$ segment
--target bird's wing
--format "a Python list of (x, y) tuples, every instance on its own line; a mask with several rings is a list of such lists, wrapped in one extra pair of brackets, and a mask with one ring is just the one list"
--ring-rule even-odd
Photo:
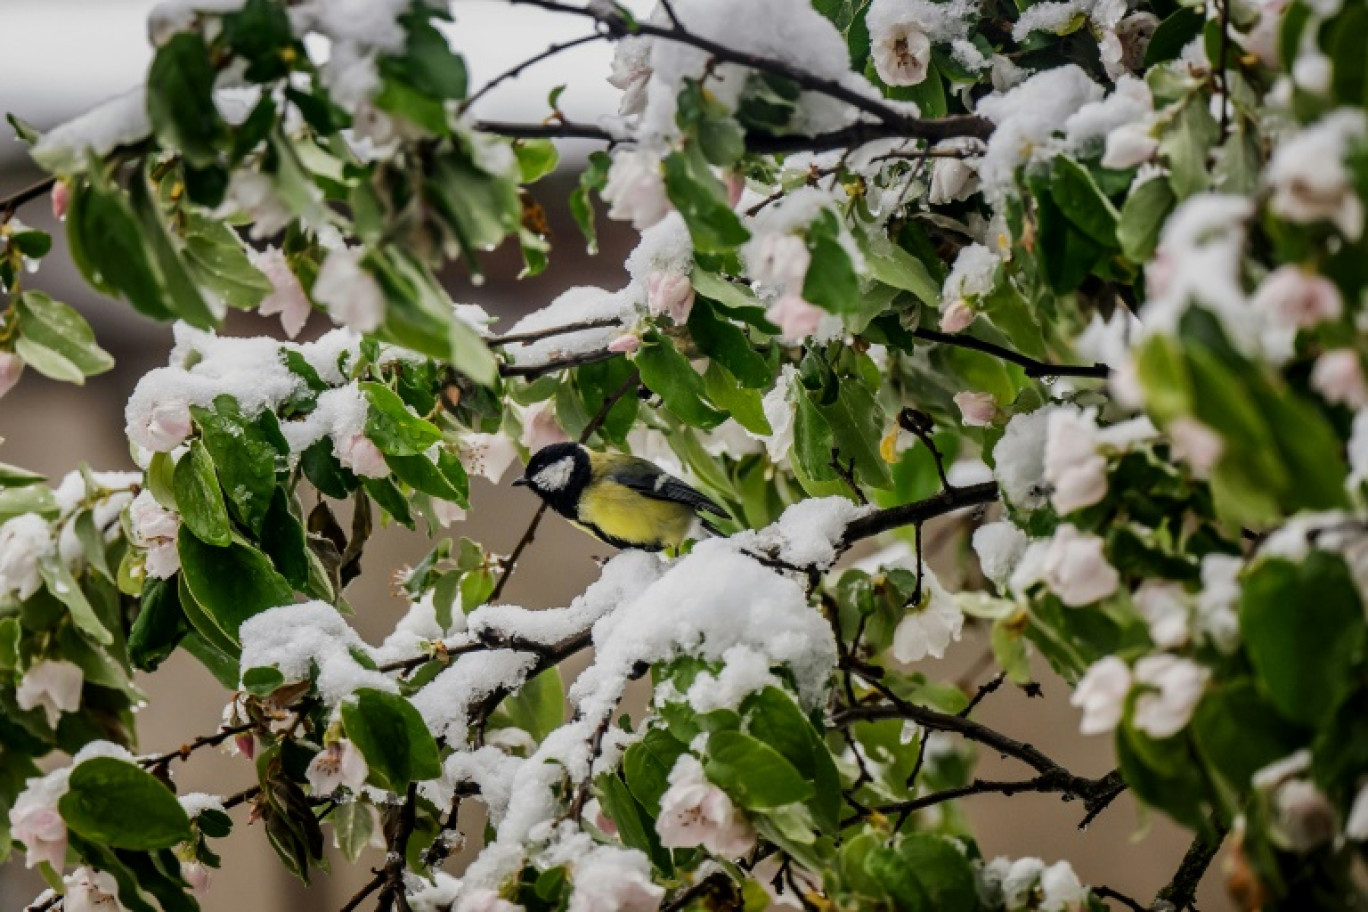
[(708, 497), (677, 478), (664, 472), (648, 461), (633, 458), (613, 467), (607, 475), (610, 479), (646, 497), (685, 504), (695, 509), (727, 517), (727, 512)]

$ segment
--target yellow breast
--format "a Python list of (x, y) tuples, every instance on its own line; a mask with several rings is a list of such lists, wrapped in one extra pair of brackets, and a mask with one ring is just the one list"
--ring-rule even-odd
[(612, 482), (595, 481), (584, 490), (579, 503), (579, 519), (584, 525), (596, 528), (605, 535), (627, 545), (655, 550), (665, 547), (676, 547), (684, 541), (694, 521), (694, 511), (686, 505), (648, 498)]

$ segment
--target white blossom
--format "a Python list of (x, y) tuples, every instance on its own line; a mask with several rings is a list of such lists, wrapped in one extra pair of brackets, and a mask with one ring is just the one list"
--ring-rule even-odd
[(891, 86), (911, 86), (919, 84), (926, 79), (931, 56), (931, 42), (929, 37), (917, 24), (907, 21), (895, 21), (873, 30), (870, 36), (872, 57), (878, 77)]
[(358, 332), (365, 333), (374, 331), (382, 324), (386, 311), (385, 295), (374, 277), (359, 264), (359, 250), (343, 247), (331, 251), (321, 266), (312, 290), (314, 298), (326, 307), (330, 316), (336, 321)]
[(810, 264), (811, 255), (803, 238), (795, 234), (787, 232), (769, 232), (747, 244), (743, 251), (750, 274), (756, 282), (775, 287), (788, 292), (800, 293)]
[(16, 691), (16, 701), (20, 709), (29, 710), (40, 708), (44, 711), (50, 726), (55, 729), (63, 713), (75, 712), (80, 709), (84, 674), (80, 667), (71, 662), (63, 660), (43, 660), (33, 665), (24, 675)]
[(364, 784), (369, 773), (368, 765), (360, 752), (350, 740), (340, 739), (330, 744), (313, 757), (306, 771), (306, 777), (316, 795), (328, 795), (344, 787), (354, 792), (359, 791)]
[(212, 881), (212, 871), (205, 863), (198, 861), (182, 861), (180, 867), (181, 876), (189, 886), (193, 893), (202, 894), (208, 890)]
[(610, 76), (607, 81), (624, 92), (619, 104), (619, 115), (625, 117), (640, 114), (646, 107), (647, 89), (652, 73), (650, 62), (651, 42), (646, 39), (629, 37), (617, 42)]
[(372, 440), (363, 433), (357, 432), (342, 436), (334, 440), (334, 454), (342, 466), (363, 477), (372, 478), (381, 478), (389, 475), (390, 471), (383, 454)]
[(1362, 139), (1365, 133), (1364, 111), (1355, 109), (1340, 109), (1282, 143), (1273, 154), (1264, 177), (1273, 190), (1271, 205), (1274, 212), (1294, 222), (1306, 223), (1324, 220), (1333, 222), (1348, 239), (1356, 240), (1362, 235), (1364, 220), (1363, 204), (1355, 189), (1352, 177), (1344, 162), (1350, 143)]
[(130, 422), (126, 428), (127, 435), (135, 443), (153, 452), (170, 452), (182, 444), (194, 428), (188, 401), (179, 397), (169, 397), (153, 405), (140, 422)]
[(23, 601), (32, 596), (42, 585), (39, 563), (54, 552), (55, 547), (48, 524), (40, 515), (30, 513), (17, 516), (0, 525), (0, 593), (11, 593)]
[(1201, 587), (1197, 605), (1196, 625), (1199, 632), (1225, 654), (1233, 653), (1238, 644), (1240, 635), (1237, 609), (1241, 595), (1239, 576), (1243, 568), (1243, 561), (1236, 556), (1214, 553), (1203, 557), (1201, 564)]
[(145, 566), (148, 574), (154, 578), (167, 579), (174, 575), (181, 567), (176, 543), (181, 517), (159, 505), (149, 489), (142, 489), (129, 506), (129, 520), (133, 544), (146, 551)]
[(954, 138), (936, 143), (932, 151), (961, 154), (937, 157), (932, 164), (931, 182), (927, 199), (932, 205), (941, 205), (965, 199), (977, 191), (979, 183), (976, 159), (968, 156), (982, 151), (983, 147), (979, 141), (967, 138)]
[(82, 866), (63, 878), (65, 886), (65, 895), (62, 905), (64, 912), (123, 912), (124, 908), (117, 898), (118, 888), (115, 878), (109, 873)]
[(1368, 783), (1359, 788), (1351, 807), (1345, 827), (1344, 833), (1347, 838), (1354, 841), (1368, 841)]
[(1137, 697), (1134, 706), (1134, 725), (1157, 740), (1175, 735), (1188, 724), (1210, 676), (1207, 669), (1187, 659), (1168, 654), (1143, 656), (1134, 666), (1135, 683), (1147, 689)]
[(1181, 416), (1173, 421), (1167, 429), (1174, 457), (1188, 464), (1198, 478), (1208, 478), (1224, 451), (1224, 439), (1208, 425), (1188, 416)]
[(921, 605), (909, 608), (895, 629), (891, 649), (892, 656), (902, 663), (912, 663), (929, 657), (941, 659), (950, 643), (960, 639), (964, 619), (963, 614), (953, 598), (942, 587), (928, 568), (922, 567), (923, 594)]
[(482, 887), (478, 887), (462, 893), (459, 901), (455, 907), (456, 912), (523, 912), (523, 907), (503, 899), (495, 890)]
[(707, 780), (701, 763), (687, 752), (679, 757), (669, 775), (670, 786), (662, 797), (660, 813), (655, 824), (663, 846), (669, 848), (690, 848), (701, 845), (710, 853), (724, 859), (734, 859), (746, 854), (755, 845), (757, 834), (747, 819), (724, 791)]
[(1046, 585), (1066, 606), (1079, 607), (1107, 598), (1117, 590), (1120, 580), (1118, 572), (1105, 558), (1103, 540), (1096, 536), (1081, 532), (1073, 525), (1065, 524), (1056, 531), (1044, 556), (1043, 571)]
[(1337, 286), (1322, 276), (1310, 273), (1297, 265), (1284, 265), (1271, 272), (1260, 285), (1252, 299), (1252, 305), (1280, 325), (1300, 329), (1309, 328), (1326, 321), (1338, 319), (1343, 311), (1343, 301)]
[(964, 425), (970, 427), (986, 427), (991, 426), (997, 413), (997, 405), (994, 397), (991, 393), (974, 391), (961, 391), (952, 398), (961, 413), (961, 420)]
[(1337, 834), (1338, 826), (1334, 807), (1316, 785), (1304, 779), (1293, 779), (1282, 784), (1274, 793), (1273, 802), (1276, 819), (1274, 823), (1276, 832), (1282, 836), (1292, 850), (1299, 853), (1309, 852), (1333, 840)]
[(290, 339), (297, 337), (307, 321), (313, 309), (299, 281), (279, 248), (272, 245), (254, 256), (254, 263), (271, 283), (272, 291), (260, 303), (258, 311), (262, 316), (279, 315), (283, 330)]
[(980, 567), (985, 576), (996, 585), (999, 591), (1006, 591), (1008, 581), (1030, 543), (1026, 534), (1010, 521), (1003, 520), (983, 525), (976, 529), (972, 538), (972, 544), (980, 563)]
[(661, 221), (672, 209), (666, 194), (658, 157), (644, 150), (619, 151), (613, 158), (601, 196), (610, 206), (607, 214), (611, 219), (631, 222), (638, 231), (643, 231)]
[(1189, 640), (1189, 608), (1187, 594), (1181, 585), (1170, 581), (1158, 580), (1147, 580), (1135, 591), (1134, 598), (1136, 608), (1148, 624), (1150, 636), (1157, 646), (1167, 649), (1183, 645)]
[(66, 824), (58, 809), (58, 802), (67, 789), (65, 776), (59, 775), (29, 780), (25, 791), (20, 794), (9, 812), (9, 821), (12, 836), (26, 847), (26, 866), (31, 868), (45, 862), (58, 872), (63, 869), (68, 840)]
[(549, 445), (570, 440), (557, 420), (554, 400), (543, 400), (528, 407), (522, 416), (523, 428), (520, 441), (532, 454)]
[(460, 441), (459, 460), (470, 475), (479, 475), (496, 484), (500, 482), (509, 468), (517, 458), (517, 452), (511, 440), (500, 433), (477, 433), (464, 436)]
[(1159, 142), (1152, 134), (1150, 124), (1142, 122), (1134, 122), (1121, 125), (1107, 135), (1105, 150), (1101, 162), (1104, 169), (1125, 170), (1137, 167), (1152, 159), (1158, 150)]
[(1365, 380), (1361, 358), (1355, 350), (1350, 348), (1342, 348), (1328, 351), (1321, 355), (1314, 364), (1310, 377), (1310, 384), (1327, 402), (1344, 405), (1357, 410), (1368, 406), (1368, 384)]
[(0, 352), (0, 397), (4, 397), (18, 382), (24, 368), (24, 362), (19, 356), (11, 352)]
[(1040, 874), (1040, 886), (1042, 897), (1040, 908), (1041, 912), (1080, 912), (1086, 908), (1090, 892), (1081, 882), (1069, 863), (1065, 861), (1059, 861), (1046, 867)]
[(1097, 451), (1098, 429), (1091, 412), (1085, 413), (1070, 409), (1059, 409), (1050, 414), (1046, 435), (1043, 476), (1051, 488), (1051, 501), (1057, 512), (1064, 515), (1099, 502), (1107, 495), (1106, 459)]
[(1080, 724), (1080, 732), (1085, 735), (1101, 734), (1114, 730), (1121, 720), (1124, 710), (1125, 701), (1131, 686), (1131, 672), (1125, 662), (1116, 656), (1106, 656), (1090, 666), (1078, 683), (1070, 699), (1071, 705), (1083, 710), (1083, 717)]
[(946, 307), (942, 313), (939, 326), (941, 331), (949, 333), (958, 333), (968, 328), (977, 317), (977, 313), (968, 302), (961, 298), (953, 301)]

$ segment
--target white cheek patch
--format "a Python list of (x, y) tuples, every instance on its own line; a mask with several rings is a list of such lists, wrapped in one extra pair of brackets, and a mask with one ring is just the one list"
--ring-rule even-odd
[(532, 484), (539, 490), (551, 492), (560, 491), (568, 484), (574, 472), (575, 464), (573, 457), (567, 456), (551, 464), (532, 477)]

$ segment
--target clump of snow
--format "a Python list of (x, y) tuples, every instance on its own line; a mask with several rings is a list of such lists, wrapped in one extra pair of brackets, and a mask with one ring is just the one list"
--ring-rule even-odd
[(637, 320), (644, 303), (645, 289), (632, 286), (618, 292), (610, 292), (597, 287), (579, 286), (562, 293), (547, 306), (522, 318), (510, 328), (509, 334), (520, 334), (602, 320), (616, 320), (620, 325), (560, 334), (533, 342), (506, 346), (504, 351), (510, 362), (522, 366), (540, 365), (577, 355), (604, 349), (613, 339)]
[(178, 796), (179, 803), (188, 816), (192, 819), (207, 811), (216, 811), (220, 813), (226, 813), (221, 797), (203, 792), (196, 792)]
[(67, 174), (83, 170), (91, 156), (102, 158), (119, 147), (140, 142), (150, 134), (151, 127), (146, 110), (146, 92), (142, 85), (106, 101), (83, 114), (45, 133), (30, 151), (31, 156), (44, 169), (55, 173)]
[(443, 630), (438, 622), (432, 591), (427, 591), (419, 601), (411, 603), (408, 611), (380, 646), (374, 650), (375, 661), (380, 664), (407, 660), (419, 654), (429, 644), (465, 630), (466, 618), (458, 604), (454, 606), (451, 629)]
[(1002, 261), (992, 250), (981, 244), (975, 243), (966, 246), (960, 250), (942, 289), (942, 299), (946, 306), (960, 300), (977, 299), (992, 291), (995, 275)]
[(843, 496), (806, 499), (786, 509), (777, 522), (761, 530), (739, 533), (729, 539), (735, 547), (763, 554), (800, 568), (811, 567), (824, 571), (836, 560), (846, 529), (852, 521), (869, 512), (869, 507), (858, 505)]
[(985, 193), (991, 200), (1000, 198), (1011, 188), (1017, 168), (1031, 162), (1046, 160), (1063, 148), (1063, 141), (1056, 137), (1073, 115), (1086, 105), (1101, 100), (1104, 91), (1079, 66), (1072, 64), (1038, 72), (1007, 92), (996, 92), (980, 100), (976, 110), (997, 125), (978, 169)]
[(280, 427), (292, 453), (299, 454), (323, 437), (331, 437), (334, 442), (334, 451), (337, 456), (338, 443), (349, 440), (364, 432), (369, 405), (358, 384), (354, 382), (345, 386), (323, 391), (318, 395), (315, 408), (300, 419), (280, 422)]
[[(481, 801), (485, 804), (492, 819), (499, 820), (504, 817), (513, 794), (513, 778), (524, 760), (509, 755), (495, 747), (485, 746), (471, 752), (457, 752), (448, 757), (444, 764), (443, 782), (451, 787), (466, 783), (474, 784), (479, 789)], [(449, 799), (438, 804), (449, 804)]]
[(639, 243), (626, 260), (626, 267), (633, 281), (645, 284), (653, 272), (688, 274), (693, 267), (693, 244), (687, 225), (680, 213), (672, 211), (656, 224), (642, 232)]
[(456, 744), (465, 743), (471, 713), (480, 701), (499, 691), (510, 692), (522, 684), (536, 664), (536, 656), (531, 653), (504, 649), (468, 653), (462, 655), (412, 697), (411, 701), (435, 736)]
[(532, 611), (515, 605), (495, 604), (482, 606), (468, 616), (469, 632), (485, 643), (522, 643), (545, 646), (557, 644), (587, 630), (602, 617), (639, 594), (662, 575), (668, 565), (655, 554), (636, 550), (627, 550), (616, 555), (604, 567), (599, 578), (565, 608)]
[(1033, 412), (1014, 416), (1008, 423), (1000, 440), (994, 449), (994, 475), (1008, 501), (1018, 509), (1037, 510), (1045, 504), (1047, 492), (1044, 482), (1045, 447), (1051, 412), (1061, 407), (1048, 406)]
[(751, 694), (780, 683), (772, 672), (769, 658), (763, 653), (744, 645), (737, 645), (726, 650), (722, 656), (722, 667), (716, 675), (706, 671), (699, 674), (689, 688), (685, 698), (695, 713), (705, 713), (724, 708), (735, 709)]
[(327, 705), (333, 707), (360, 688), (370, 688), (391, 692), (398, 691), (395, 682), (389, 677), (362, 664), (354, 654), (370, 655), (369, 648), (332, 605), (318, 600), (272, 608), (245, 621), (239, 631), (242, 647), (241, 667), (244, 671), (260, 667), (276, 668), (287, 681), (305, 681), (313, 674), (319, 695)]

